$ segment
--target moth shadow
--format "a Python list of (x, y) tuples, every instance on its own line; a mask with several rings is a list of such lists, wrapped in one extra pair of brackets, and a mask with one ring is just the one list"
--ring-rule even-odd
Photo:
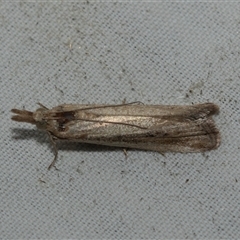
[[(122, 149), (123, 148), (109, 146), (92, 144), (76, 142), (74, 141), (58, 140), (56, 141), (58, 150), (71, 151), (83, 151), (90, 152), (88, 151), (95, 152), (114, 151), (118, 151)], [(41, 144), (45, 144), (49, 145), (50, 149), (52, 146), (52, 144), (47, 134), (43, 131), (36, 129), (31, 129), (15, 128), (13, 129), (12, 130), (13, 134), (12, 138), (16, 140), (28, 140), (32, 139), (37, 141), (37, 142)]]
[(32, 139), (37, 140), (40, 144), (47, 143), (48, 141), (48, 136), (43, 132), (39, 130), (33, 129), (13, 128), (15, 129), (12, 129), (13, 134), (12, 138), (16, 140), (22, 140), (20, 139), (28, 140)]

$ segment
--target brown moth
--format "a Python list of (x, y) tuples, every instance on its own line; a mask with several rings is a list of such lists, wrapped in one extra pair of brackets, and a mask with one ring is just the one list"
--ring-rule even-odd
[(97, 105), (65, 104), (49, 109), (40, 104), (38, 104), (42, 107), (33, 112), (25, 110), (12, 109), (11, 111), (17, 115), (12, 116), (12, 120), (34, 124), (40, 129), (47, 131), (55, 148), (55, 157), (49, 168), (54, 165), (57, 158), (56, 140), (78, 141), (79, 142), (129, 148), (157, 151), (161, 153), (168, 152), (202, 152), (216, 149), (220, 143), (220, 134), (211, 116), (219, 112), (218, 106), (212, 103), (207, 103), (184, 106), (178, 105), (145, 105), (138, 103), (134, 103), (117, 105)]

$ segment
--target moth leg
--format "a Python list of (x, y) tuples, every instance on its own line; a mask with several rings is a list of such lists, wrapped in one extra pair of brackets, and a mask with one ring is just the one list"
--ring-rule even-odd
[(123, 151), (126, 158), (128, 157), (127, 149), (124, 148)]
[(53, 137), (51, 134), (51, 133), (48, 132), (49, 138), (53, 146), (54, 154), (54, 156), (55, 154), (54, 159), (50, 165), (49, 165), (48, 169), (49, 171), (51, 167), (55, 166), (56, 161), (58, 156), (58, 151), (55, 139)]
[(163, 152), (158, 151), (158, 153), (159, 153), (164, 157), (166, 157), (165, 153)]

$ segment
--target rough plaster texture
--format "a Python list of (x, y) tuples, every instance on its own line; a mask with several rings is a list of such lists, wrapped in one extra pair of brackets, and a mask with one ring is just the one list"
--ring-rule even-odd
[[(1, 122), (0, 159), (1, 163), (0, 186), (1, 199), (0, 204), (1, 217), (0, 234), (2, 239), (64, 239), (187, 239), (223, 239), (240, 238), (240, 104), (240, 42), (240, 7), (240, 3), (209, 3), (177, 2), (99, 3), (91, 1), (79, 3), (63, 1), (43, 2), (9, 2), (1, 2), (0, 11), (0, 70)], [(222, 143), (219, 149), (205, 154), (168, 154), (164, 157), (156, 152), (129, 151), (127, 160), (122, 150), (74, 143), (59, 144), (58, 170), (47, 171), (47, 167), (54, 157), (47, 136), (30, 125), (11, 122), (10, 108), (24, 108), (35, 111), (38, 102), (50, 107), (64, 103), (105, 103), (114, 104), (121, 103), (125, 98), (127, 102), (141, 101), (147, 104), (189, 104), (201, 102), (214, 102), (220, 106), (221, 112), (215, 118), (222, 135)]]

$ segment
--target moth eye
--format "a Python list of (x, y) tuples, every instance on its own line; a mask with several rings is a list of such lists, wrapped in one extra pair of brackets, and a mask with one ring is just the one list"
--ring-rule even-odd
[(47, 122), (45, 121), (38, 121), (40, 122), (36, 122), (38, 123), (36, 124), (39, 129), (41, 129), (45, 130), (47, 126)]

